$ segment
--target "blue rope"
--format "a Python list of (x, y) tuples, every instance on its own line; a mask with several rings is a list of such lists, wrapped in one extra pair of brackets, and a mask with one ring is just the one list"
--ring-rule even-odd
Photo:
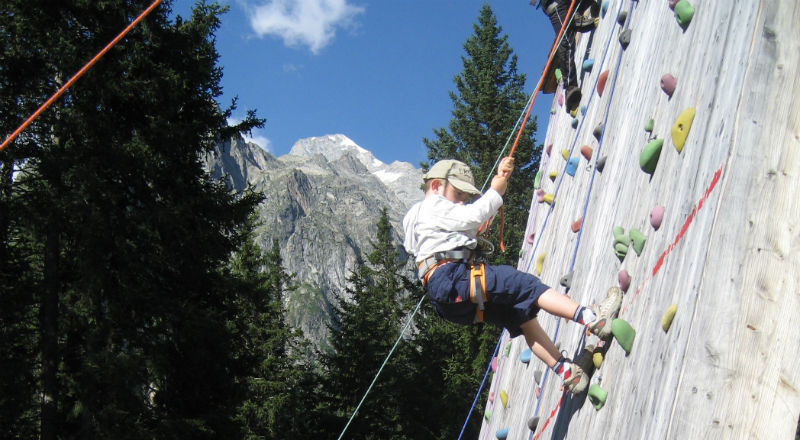
[[(460, 439), (463, 435), (466, 428), (469, 420), (477, 402), (480, 396), (480, 392), (476, 394), (476, 395), (473, 401), (469, 412), (465, 420), (458, 438)], [(478, 390), (482, 390), (484, 386), (490, 370), (491, 370), (491, 361), (486, 370)], [(497, 343), (493, 353), (493, 357), (496, 357), (503, 338), (501, 333), (501, 336)]]

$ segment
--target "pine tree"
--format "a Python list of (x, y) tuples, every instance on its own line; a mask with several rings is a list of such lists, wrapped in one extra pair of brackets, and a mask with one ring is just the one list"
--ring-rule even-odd
[[(3, 249), (3, 278), (14, 295), (2, 298), (24, 306), (18, 316), (3, 316), (4, 331), (29, 332), (23, 349), (15, 354), (14, 365), (33, 366), (18, 388), (12, 404), (2, 401), (2, 416), (23, 415), (14, 426), (45, 439), (64, 437), (138, 438), (151, 437), (237, 437), (241, 433), (235, 418), (246, 391), (249, 364), (233, 355), (241, 350), (229, 324), (241, 312), (228, 287), (236, 279), (222, 269), (242, 239), (236, 226), (246, 221), (259, 199), (253, 194), (235, 198), (222, 184), (208, 180), (198, 157), (231, 132), (225, 122), (232, 109), (221, 110), (214, 100), (221, 95), (214, 37), (223, 9), (215, 3), (197, 5), (190, 20), (168, 18), (169, 2), (165, 2), (114, 48), (3, 153), (2, 207), (15, 207), (2, 219)], [(49, 2), (12, 0), (5, 4), (0, 28), (6, 45), (0, 77), (0, 103), (11, 111), (0, 115), (1, 127), (12, 128), (151, 3), (142, 1)], [(253, 116), (236, 129), (246, 129), (264, 123)], [(16, 178), (9, 178), (9, 169), (20, 169)], [(41, 406), (29, 404), (42, 395)], [(3, 350), (15, 348), (4, 343)]]

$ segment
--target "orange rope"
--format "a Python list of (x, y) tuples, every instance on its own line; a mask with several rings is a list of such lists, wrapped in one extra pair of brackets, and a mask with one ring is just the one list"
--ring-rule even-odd
[(10, 135), (6, 139), (0, 146), (0, 152), (4, 149), (45, 110), (56, 100), (78, 79), (131, 30), (161, 2), (161, 0), (156, 0), (145, 10), (118, 35), (88, 62), (53, 95), (43, 104), (21, 125)]

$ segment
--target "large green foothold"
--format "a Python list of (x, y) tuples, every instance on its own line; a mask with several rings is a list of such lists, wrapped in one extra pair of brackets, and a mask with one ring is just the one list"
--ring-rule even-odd
[(624, 228), (620, 226), (616, 226), (612, 228), (612, 233), (615, 239), (615, 242), (623, 242), (627, 244), (629, 238), (625, 235), (624, 230)]
[(647, 239), (646, 236), (636, 229), (631, 229), (630, 234), (629, 232), (630, 239), (637, 256), (640, 255)]
[(606, 401), (607, 397), (607, 392), (598, 385), (593, 383), (589, 388), (588, 393), (588, 398), (593, 405), (596, 410), (600, 410), (604, 405)]
[(645, 172), (652, 175), (656, 168), (664, 141), (663, 139), (654, 139), (645, 146), (640, 156), (640, 167)]
[(626, 351), (626, 355), (630, 354), (635, 337), (636, 332), (624, 319), (617, 318), (612, 321), (612, 333), (621, 347)]
[(617, 256), (620, 261), (624, 260), (625, 256), (627, 255), (628, 249), (628, 245), (627, 245), (623, 243), (616, 243), (614, 246), (616, 256)]
[(681, 153), (696, 113), (695, 108), (688, 108), (681, 113), (674, 124), (671, 131), (673, 144), (678, 152)]
[(537, 171), (534, 182), (534, 189), (539, 189), (541, 181), (542, 171), (541, 169)]
[(680, 0), (675, 5), (674, 10), (674, 14), (679, 26), (685, 30), (688, 26), (693, 18), (694, 10), (690, 3), (686, 0)]

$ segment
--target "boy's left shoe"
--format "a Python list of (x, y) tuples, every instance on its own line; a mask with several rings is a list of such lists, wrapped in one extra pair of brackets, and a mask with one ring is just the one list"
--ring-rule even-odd
[(564, 380), (564, 386), (571, 392), (576, 395), (584, 392), (588, 386), (589, 380), (589, 376), (584, 372), (582, 368), (575, 363), (570, 363), (570, 374), (569, 378)]
[(618, 314), (620, 309), (623, 295), (622, 290), (618, 287), (613, 287), (608, 290), (606, 298), (597, 306), (592, 309), (598, 317), (595, 320), (587, 325), (588, 330), (602, 339), (611, 335), (611, 323)]

